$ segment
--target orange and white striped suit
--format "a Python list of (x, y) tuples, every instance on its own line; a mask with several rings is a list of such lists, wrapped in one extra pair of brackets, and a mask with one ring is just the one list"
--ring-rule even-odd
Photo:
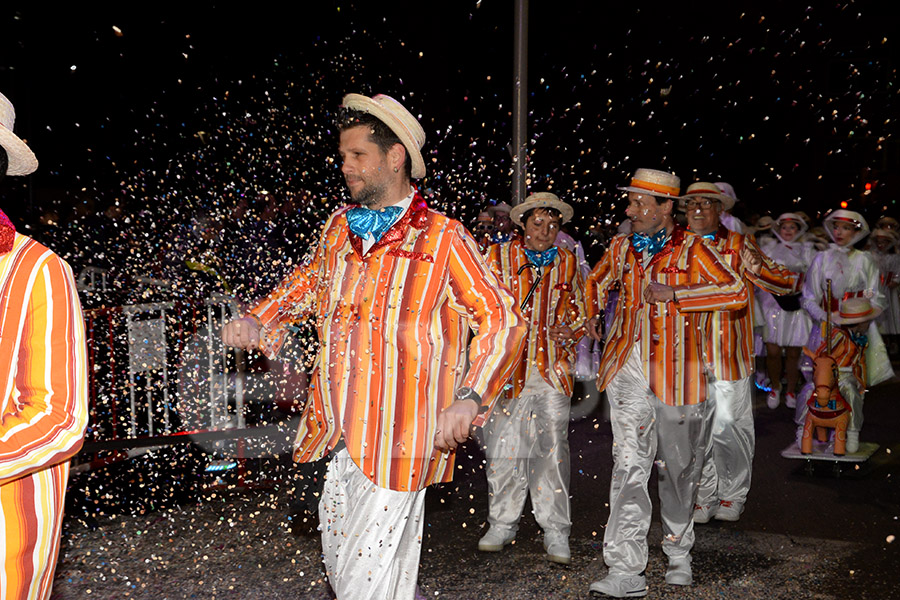
[(0, 435), (0, 587), (0, 598), (33, 599), (49, 598), (58, 553), (69, 460), (81, 447), (88, 418), (86, 355), (83, 318), (71, 269), (56, 254), (28, 237), (16, 233), (0, 211), (0, 373), (3, 377)]
[[(676, 225), (664, 248), (643, 267), (641, 256), (632, 247), (629, 236), (621, 234), (613, 238), (609, 248), (590, 274), (587, 284), (588, 307), (594, 317), (605, 304), (607, 288), (618, 283), (620, 293), (614, 318), (603, 352), (598, 380), (598, 389), (603, 390), (625, 363), (635, 342), (639, 344), (644, 373), (655, 395), (668, 405), (676, 406), (699, 403), (706, 399), (706, 368), (703, 356), (710, 311), (729, 311), (747, 307), (748, 292), (741, 278), (699, 237)], [(676, 301), (668, 303), (644, 303), (643, 291), (651, 281), (676, 288)]]
[[(361, 239), (349, 232), (344, 208), (334, 213), (326, 224), (312, 262), (300, 267), (250, 312), (261, 321), (261, 349), (271, 356), (278, 352), (292, 322), (310, 315), (315, 317), (321, 348), (311, 379), (311, 397), (295, 440), (295, 461), (306, 462), (322, 458), (343, 438), (350, 456), (375, 485), (397, 491), (414, 491), (452, 479), (454, 454), (437, 452), (433, 447), (437, 416), (454, 401), (454, 391), (461, 386), (471, 387), (488, 407), (493, 406), (518, 359), (526, 328), (512, 297), (485, 265), (475, 242), (461, 224), (431, 210), (417, 193), (409, 209), (369, 251), (363, 254)], [(470, 365), (467, 371), (466, 348), (470, 324), (476, 332), (470, 346)], [(486, 415), (481, 414), (475, 424), (482, 425)]]
[[(585, 319), (584, 300), (584, 284), (577, 259), (573, 253), (559, 247), (557, 258), (552, 267), (545, 267), (543, 276), (527, 305), (522, 310), (528, 329), (522, 359), (515, 368), (512, 379), (511, 397), (519, 397), (528, 377), (537, 372), (546, 382), (560, 393), (571, 396), (573, 392), (573, 378), (575, 363), (575, 345), (558, 345), (550, 340), (548, 327), (556, 325), (568, 325), (577, 335)], [(517, 239), (510, 242), (489, 246), (487, 257), (489, 267), (505, 286), (510, 289), (517, 303), (521, 303), (530, 289), (536, 277), (535, 270), (527, 268), (519, 272), (524, 265), (529, 264), (522, 241)]]
[[(707, 338), (707, 356), (713, 366), (716, 379), (722, 381), (736, 381), (750, 376), (753, 371), (753, 308), (754, 294), (750, 293), (747, 307), (731, 311), (718, 311), (712, 314), (710, 333)], [(707, 241), (731, 267), (743, 278), (748, 286), (752, 284), (774, 295), (784, 295), (798, 292), (802, 286), (802, 275), (792, 272), (767, 257), (761, 250), (753, 237), (731, 231), (720, 225), (714, 240)], [(745, 246), (759, 255), (763, 262), (760, 273), (755, 274), (746, 269), (740, 257), (741, 249)]]

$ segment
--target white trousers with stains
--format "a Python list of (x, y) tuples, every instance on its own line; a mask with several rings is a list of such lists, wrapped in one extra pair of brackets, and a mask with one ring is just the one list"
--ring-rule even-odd
[(319, 509), (323, 557), (328, 578), (338, 600), (412, 600), (415, 594), (423, 531), (425, 491), (403, 492), (378, 487), (368, 479), (350, 457), (346, 449), (341, 449), (329, 463)]
[(659, 498), (663, 532), (662, 549), (669, 558), (680, 558), (688, 555), (694, 543), (693, 510), (714, 408), (714, 400), (687, 406), (668, 406), (652, 393), (643, 372), (637, 343), (626, 362), (607, 387), (613, 436), (613, 469), (610, 488), (610, 516), (604, 535), (603, 559), (612, 572), (634, 574), (643, 573), (648, 561), (648, 534), (653, 506), (647, 489), (653, 465), (657, 464)]
[(488, 519), (491, 526), (506, 530), (516, 530), (529, 491), (535, 519), (545, 532), (557, 533), (568, 536), (571, 528), (571, 515), (569, 497), (570, 473), (570, 453), (567, 432), (571, 398), (557, 391), (542, 380), (528, 381), (521, 395), (504, 405), (498, 405), (484, 428), (487, 469), (489, 514)]
[(736, 381), (714, 381), (709, 386), (709, 395), (715, 402), (712, 430), (706, 453), (697, 501), (701, 505), (715, 505), (719, 500), (745, 503), (750, 489), (755, 443), (754, 421), (752, 411), (752, 376)]

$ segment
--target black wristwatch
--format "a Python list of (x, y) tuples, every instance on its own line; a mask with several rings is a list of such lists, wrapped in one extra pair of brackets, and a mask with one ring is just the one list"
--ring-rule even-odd
[(481, 396), (469, 387), (459, 387), (455, 393), (455, 401), (468, 400), (473, 400), (479, 408), (479, 413), (483, 409)]

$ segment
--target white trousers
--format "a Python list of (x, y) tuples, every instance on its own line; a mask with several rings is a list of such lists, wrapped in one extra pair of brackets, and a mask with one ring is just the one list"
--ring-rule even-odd
[(651, 520), (652, 505), (648, 490), (648, 483), (655, 458), (657, 466), (659, 495), (663, 534), (662, 549), (669, 558), (682, 558), (688, 555), (694, 543), (693, 512), (704, 456), (708, 441), (715, 400), (687, 406), (668, 406), (655, 396), (643, 374), (639, 351), (636, 344), (629, 358), (607, 387), (613, 436), (613, 470), (610, 489), (610, 514), (604, 537), (603, 559), (611, 571), (630, 574), (640, 574), (646, 567), (648, 556), (647, 536)]
[(754, 422), (752, 411), (752, 376), (736, 381), (714, 381), (709, 386), (709, 397), (715, 400), (715, 405), (711, 436), (707, 447), (697, 501), (699, 505), (713, 505), (719, 500), (745, 503), (750, 488), (755, 444)]
[(412, 600), (415, 594), (423, 531), (425, 491), (403, 492), (378, 487), (367, 478), (349, 456), (347, 449), (341, 449), (329, 463), (319, 509), (322, 547), (327, 576), (338, 600)]
[(570, 453), (567, 435), (570, 407), (569, 397), (544, 384), (541, 388), (528, 390), (504, 406), (497, 406), (484, 429), (486, 455), (488, 463), (487, 476), (489, 491), (488, 501), (489, 509), (488, 521), (491, 526), (506, 530), (516, 530), (529, 492), (536, 521), (544, 531), (569, 535), (571, 527), (571, 517), (569, 497), (570, 471)]

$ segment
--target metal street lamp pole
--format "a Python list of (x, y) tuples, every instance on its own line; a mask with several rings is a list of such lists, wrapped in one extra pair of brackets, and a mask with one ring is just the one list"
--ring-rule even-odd
[(512, 204), (516, 205), (524, 200), (526, 193), (527, 112), (528, 32), (528, 0), (516, 0), (514, 15), (514, 62), (513, 135), (513, 163), (514, 167), (512, 197)]

